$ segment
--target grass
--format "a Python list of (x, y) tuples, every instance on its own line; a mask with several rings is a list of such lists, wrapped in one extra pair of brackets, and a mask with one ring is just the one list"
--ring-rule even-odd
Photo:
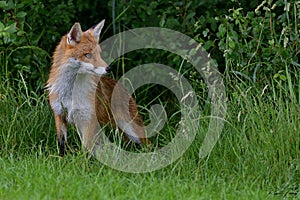
[[(260, 91), (243, 83), (232, 85), (227, 85), (227, 88), (235, 92), (229, 95), (228, 112), (222, 135), (210, 155), (202, 159), (198, 158), (199, 148), (208, 123), (207, 117), (200, 120), (202, 125), (199, 133), (191, 146), (180, 159), (164, 169), (144, 174), (131, 174), (114, 170), (78, 150), (78, 138), (74, 131), (70, 131), (69, 138), (71, 149), (68, 155), (62, 158), (58, 157), (55, 134), (54, 120), (45, 95), (39, 96), (26, 90), (26, 84), (22, 82), (14, 86), (7, 82), (3, 82), (0, 89), (1, 93), (0, 104), (1, 114), (0, 125), (0, 199), (139, 199), (267, 199), (300, 198), (300, 125), (299, 104), (289, 97), (288, 91), (284, 90), (282, 85), (275, 83), (264, 90)], [(272, 87), (277, 87), (280, 93), (273, 94)], [(169, 130), (175, 130), (171, 126)]]
[(1, 199), (80, 199), (84, 197), (91, 199), (159, 199), (163, 197), (165, 199), (201, 199), (227, 197), (239, 197), (250, 198), (255, 197), (263, 199), (269, 196), (267, 191), (263, 191), (253, 184), (242, 181), (242, 185), (234, 181), (228, 182), (218, 176), (211, 174), (209, 180), (204, 181), (196, 177), (190, 177), (194, 174), (189, 171), (189, 176), (185, 177), (171, 170), (166, 170), (145, 174), (128, 174), (115, 171), (102, 165), (95, 161), (87, 161), (85, 157), (81, 155), (70, 155), (63, 159), (53, 156), (47, 157), (42, 155), (38, 156), (30, 154), (25, 157), (17, 159), (13, 158), (7, 159), (1, 159), (0, 165), (3, 170), (1, 172)]

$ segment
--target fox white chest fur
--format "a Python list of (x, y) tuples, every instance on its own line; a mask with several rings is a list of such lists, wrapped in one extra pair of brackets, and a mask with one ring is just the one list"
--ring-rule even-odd
[(56, 98), (51, 102), (51, 106), (54, 111), (59, 115), (65, 115), (67, 120), (69, 123), (78, 124), (78, 122), (88, 122), (90, 119), (94, 111), (94, 103), (93, 98), (95, 95), (96, 85), (95, 81), (96, 77), (94, 75), (83, 73), (78, 73), (79, 67), (74, 63), (69, 62), (62, 66), (60, 72), (58, 72), (57, 81), (51, 85), (48, 86), (49, 94), (56, 94)]

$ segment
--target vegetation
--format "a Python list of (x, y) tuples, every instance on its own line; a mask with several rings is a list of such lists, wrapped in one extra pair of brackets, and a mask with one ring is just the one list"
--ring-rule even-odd
[[(279, 0), (259, 1), (234, 0), (230, 1), (214, 0), (188, 1), (143, 1), (139, 0), (125, 1), (63, 1), (51, 0), (46, 3), (34, 0), (20, 1), (0, 1), (0, 103), (0, 199), (78, 199), (84, 197), (92, 199), (235, 199), (265, 199), (300, 198), (300, 56), (300, 3), (296, 1)], [(84, 29), (91, 27), (104, 18), (106, 19), (106, 28), (102, 40), (111, 36), (115, 33), (133, 28), (153, 26), (173, 29), (182, 32), (198, 41), (217, 63), (225, 84), (228, 97), (228, 108), (222, 135), (210, 155), (204, 158), (199, 159), (199, 149), (209, 122), (210, 112), (207, 101), (207, 89), (200, 75), (180, 57), (160, 50), (144, 50), (128, 53), (113, 64), (113, 76), (119, 78), (122, 74), (135, 66), (146, 63), (160, 63), (185, 71), (185, 76), (196, 91), (201, 107), (201, 127), (195, 141), (180, 159), (164, 169), (144, 174), (130, 174), (114, 170), (89, 157), (79, 149), (80, 141), (74, 129), (69, 130), (70, 149), (68, 155), (62, 158), (58, 157), (54, 121), (44, 89), (51, 63), (51, 55), (61, 36), (66, 33), (75, 21), (80, 21)], [(153, 85), (149, 85), (137, 90), (135, 94), (144, 118), (148, 121), (146, 110), (152, 102), (162, 102), (167, 108), (169, 117), (178, 111), (178, 102), (174, 101), (168, 91)], [(174, 137), (177, 122), (176, 116), (163, 130)], [(158, 141), (171, 140), (158, 135)]]

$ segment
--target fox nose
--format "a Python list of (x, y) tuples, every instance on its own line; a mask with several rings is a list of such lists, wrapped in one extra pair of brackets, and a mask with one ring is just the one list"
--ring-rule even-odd
[(108, 65), (105, 69), (107, 73), (110, 73), (112, 70), (113, 69), (109, 66)]

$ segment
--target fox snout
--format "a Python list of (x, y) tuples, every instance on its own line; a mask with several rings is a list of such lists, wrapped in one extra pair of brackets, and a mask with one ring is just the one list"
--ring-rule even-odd
[(99, 76), (104, 75), (110, 72), (111, 72), (111, 67), (107, 66), (108, 67), (95, 67), (93, 71), (92, 69), (92, 71), (94, 74)]

